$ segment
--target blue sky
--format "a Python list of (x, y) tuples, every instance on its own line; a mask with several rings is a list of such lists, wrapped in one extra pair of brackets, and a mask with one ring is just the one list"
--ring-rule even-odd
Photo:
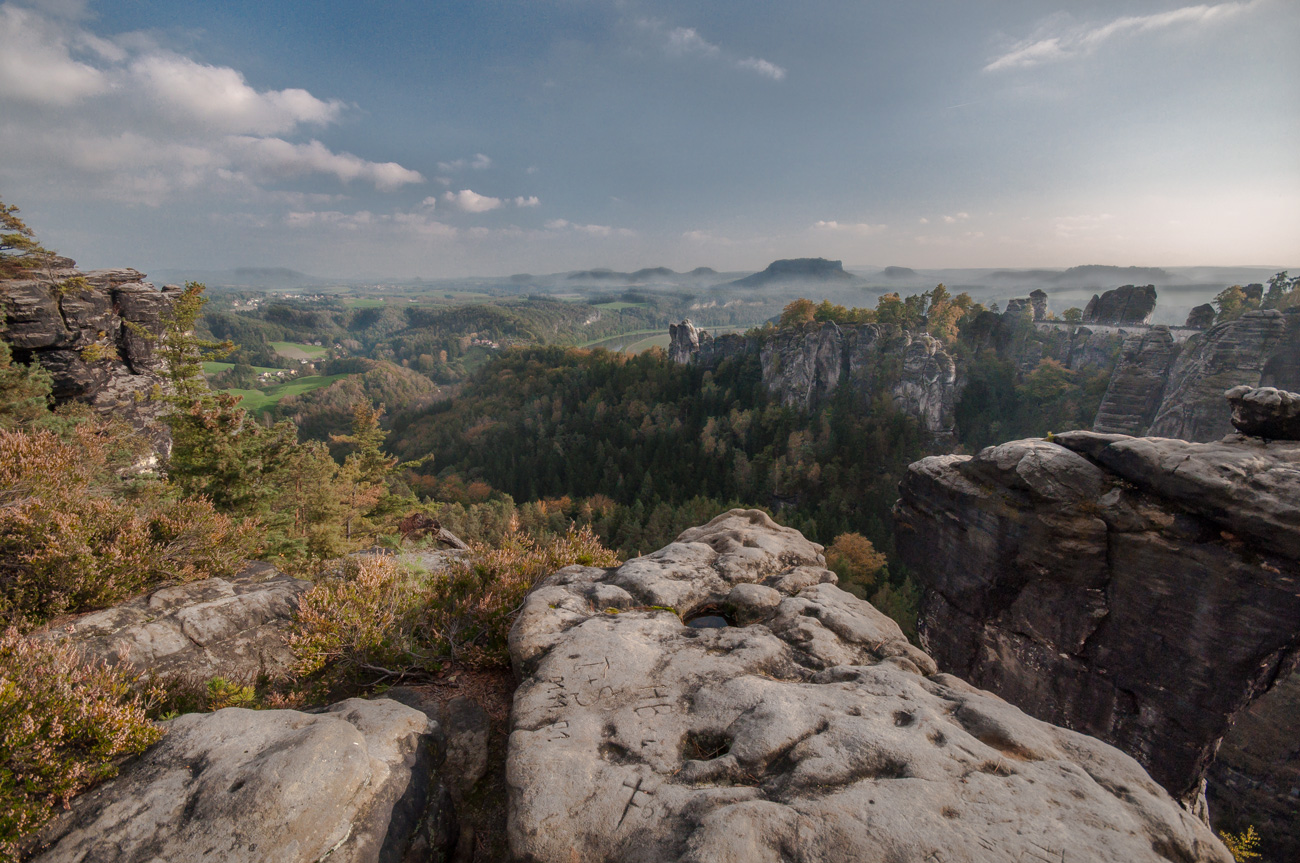
[(1300, 8), (1296, 0), (1033, 2), (1026, 0), (692, 3), (621, 0), (341, 3), (44, 0), (0, 3), (0, 197), (19, 206), (44, 241), (88, 265), (179, 267), (287, 266), (330, 277), (429, 277), (544, 272), (597, 266), (758, 269), (774, 258), (818, 254), (853, 266), (1294, 265), (1300, 262)]

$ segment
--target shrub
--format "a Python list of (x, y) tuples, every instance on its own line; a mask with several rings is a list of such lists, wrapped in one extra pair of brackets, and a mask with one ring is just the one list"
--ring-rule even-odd
[(1253, 825), (1249, 825), (1246, 830), (1236, 834), (1224, 831), (1220, 831), (1219, 835), (1232, 855), (1234, 860), (1242, 863), (1262, 857), (1258, 850), (1261, 839)]
[(73, 647), (24, 638), (13, 626), (0, 635), (0, 861), (18, 860), (23, 839), (44, 824), (59, 806), (87, 787), (117, 774), (116, 758), (142, 751), (161, 737), (164, 731), (147, 720), (145, 705), (133, 687), (134, 678), (99, 663), (84, 663)]
[(298, 658), (297, 673), (317, 677), (318, 682), (333, 691), (436, 670), (443, 662), (454, 661), (473, 667), (508, 666), (507, 636), (525, 596), (539, 578), (570, 564), (613, 566), (618, 562), (614, 553), (603, 547), (589, 528), (571, 529), (565, 535), (540, 541), (518, 533), (508, 534), (496, 548), (474, 543), (472, 561), (455, 562), (447, 571), (433, 574), (404, 570), (392, 558), (373, 556), (350, 562), (341, 578), (319, 583), (302, 597), (290, 644)]
[(176, 499), (165, 484), (153, 480), (131, 484), (119, 480), (111, 469), (110, 454), (117, 441), (95, 426), (80, 426), (66, 439), (48, 431), (0, 431), (0, 614), (11, 623), (36, 624), (61, 614), (108, 606), (164, 581), (185, 581), (236, 572), (252, 549), (254, 524), (220, 516), (204, 498)]
[(858, 533), (845, 533), (839, 535), (826, 551), (827, 566), (836, 573), (844, 588), (866, 599), (869, 590), (875, 583), (880, 572), (887, 564), (886, 556), (876, 550), (870, 540)]

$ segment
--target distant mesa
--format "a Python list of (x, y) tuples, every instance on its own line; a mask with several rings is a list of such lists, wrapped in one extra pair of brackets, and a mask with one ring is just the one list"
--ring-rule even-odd
[(1168, 283), (1173, 277), (1169, 272), (1161, 268), (1145, 267), (1123, 267), (1107, 265), (1081, 265), (1063, 271), (1046, 269), (1010, 270), (996, 270), (989, 274), (988, 278), (999, 281), (1030, 282), (1063, 286), (1088, 287), (1099, 287), (1106, 284), (1125, 283)]
[(759, 287), (774, 284), (803, 281), (845, 281), (853, 279), (852, 275), (844, 271), (842, 261), (819, 258), (779, 259), (773, 262), (763, 271), (735, 281), (731, 285), (743, 287)]
[(680, 275), (673, 270), (665, 267), (642, 268), (632, 273), (617, 271), (607, 268), (598, 268), (573, 272), (567, 275), (567, 280), (572, 281), (613, 282), (631, 284), (655, 281), (669, 281)]
[(715, 276), (718, 274), (716, 270), (710, 267), (701, 266), (694, 269), (689, 272), (688, 275), (695, 277)]
[(670, 278), (678, 274), (674, 271), (663, 266), (651, 268), (644, 268), (636, 271), (631, 274), (631, 279), (635, 281), (646, 281), (656, 279), (663, 279)]
[(892, 266), (887, 266), (882, 270), (880, 274), (883, 278), (890, 279), (911, 279), (918, 278), (919, 274), (914, 270), (908, 267)]

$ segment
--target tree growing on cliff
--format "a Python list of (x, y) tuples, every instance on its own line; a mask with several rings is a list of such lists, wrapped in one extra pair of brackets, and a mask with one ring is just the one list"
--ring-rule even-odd
[(0, 278), (14, 278), (39, 267), (54, 255), (35, 240), (34, 233), (18, 215), (19, 209), (13, 205), (6, 205), (0, 198)]

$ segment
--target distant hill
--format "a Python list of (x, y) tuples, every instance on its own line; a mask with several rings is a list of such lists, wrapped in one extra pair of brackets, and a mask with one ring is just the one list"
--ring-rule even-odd
[(844, 271), (842, 261), (819, 258), (780, 259), (771, 263), (765, 270), (735, 281), (731, 285), (743, 287), (760, 287), (775, 284), (810, 281), (842, 281), (853, 280), (853, 276)]
[(710, 267), (701, 266), (692, 270), (686, 275), (699, 278), (699, 277), (714, 276), (718, 275), (718, 271)]
[(572, 272), (564, 277), (569, 281), (614, 282), (630, 284), (634, 284), (657, 281), (674, 281), (681, 275), (666, 266), (640, 269), (632, 273), (616, 271), (608, 268), (597, 268)]
[(880, 274), (883, 278), (890, 279), (914, 279), (920, 276), (915, 270), (907, 267), (893, 266), (887, 266), (882, 270)]
[(1167, 282), (1175, 277), (1166, 269), (1151, 267), (1123, 267), (1107, 265), (1083, 265), (1069, 268), (1063, 271), (1043, 269), (1015, 270), (996, 270), (988, 275), (991, 280), (1085, 287), (1097, 287), (1116, 286), (1123, 284), (1158, 284)]

